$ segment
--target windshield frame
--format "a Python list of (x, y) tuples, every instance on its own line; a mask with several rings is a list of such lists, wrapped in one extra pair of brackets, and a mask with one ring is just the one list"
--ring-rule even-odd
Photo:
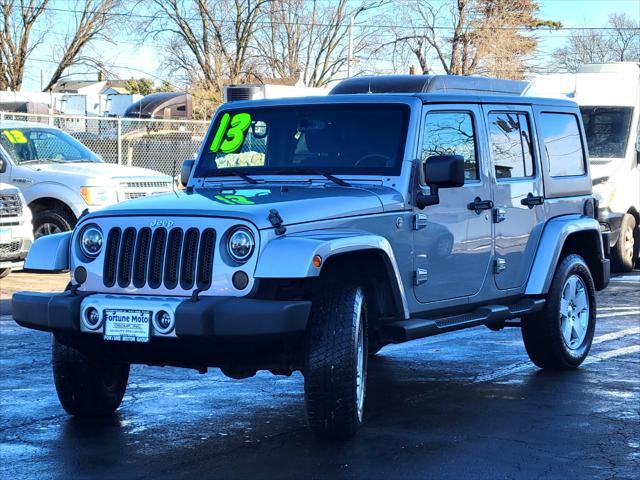
[(11, 150), (7, 149), (4, 144), (0, 141), (0, 148), (7, 158), (16, 166), (22, 166), (44, 164), (50, 163), (63, 164), (98, 163), (104, 163), (103, 159), (77, 139), (62, 130), (56, 128), (52, 128), (45, 125), (41, 126), (29, 125), (14, 125), (4, 126), (0, 124), (0, 132), (7, 130), (9, 131), (13, 130), (48, 133), (60, 138), (82, 153), (88, 152), (88, 156), (78, 160), (44, 159), (33, 159), (21, 160), (15, 157)]
[[(585, 133), (585, 140), (586, 140), (589, 153), (589, 161), (599, 163), (625, 159), (629, 153), (631, 133), (635, 111), (635, 107), (632, 105), (590, 105), (583, 104), (579, 105), (580, 113), (583, 122)], [(587, 128), (587, 124), (584, 120), (585, 114), (583, 110), (591, 110), (590, 115), (594, 115), (593, 110), (598, 109), (606, 110), (609, 109), (626, 109), (629, 113), (629, 117), (626, 132), (624, 132), (624, 139), (621, 156), (593, 156), (592, 150), (589, 147), (589, 133)]]
[[(412, 159), (415, 137), (413, 130), (419, 120), (419, 107), (423, 104), (418, 98), (410, 96), (369, 95), (344, 95), (332, 97), (326, 96), (264, 100), (237, 101), (224, 104), (217, 110), (198, 153), (197, 162), (193, 170), (192, 179), (196, 187), (211, 183), (220, 183), (228, 181), (238, 181), (238, 172), (263, 181), (299, 181), (301, 177), (306, 180), (318, 178), (325, 182), (331, 182), (320, 171), (344, 178), (363, 180), (369, 182), (374, 181), (395, 186), (403, 172), (404, 163)], [(295, 170), (295, 165), (281, 165), (270, 167), (259, 166), (255, 167), (245, 166), (234, 168), (211, 169), (207, 164), (215, 158), (207, 152), (222, 117), (225, 113), (237, 113), (248, 110), (265, 109), (274, 109), (317, 107), (329, 107), (346, 108), (351, 107), (356, 109), (396, 107), (400, 109), (407, 109), (403, 116), (402, 137), (399, 139), (395, 165), (391, 167), (384, 167), (386, 171), (376, 171), (375, 167), (354, 169), (354, 168), (337, 169), (327, 165), (313, 166), (319, 173), (304, 173), (305, 168), (300, 168), (301, 172), (291, 173), (284, 173), (280, 171)]]

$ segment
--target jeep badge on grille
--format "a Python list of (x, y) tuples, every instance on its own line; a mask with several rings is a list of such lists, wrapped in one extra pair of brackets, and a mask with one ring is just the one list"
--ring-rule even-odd
[(155, 219), (151, 222), (150, 226), (153, 227), (163, 227), (168, 228), (174, 225), (174, 221), (170, 220)]

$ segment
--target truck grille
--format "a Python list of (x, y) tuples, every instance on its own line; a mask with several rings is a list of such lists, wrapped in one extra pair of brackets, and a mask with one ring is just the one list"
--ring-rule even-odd
[(22, 214), (22, 204), (18, 195), (19, 194), (0, 194), (0, 218), (15, 217), (20, 217)]
[(139, 289), (147, 285), (154, 290), (163, 285), (167, 289), (175, 289), (178, 285), (184, 290), (190, 290), (195, 286), (200, 290), (207, 290), (211, 285), (216, 234), (214, 228), (206, 228), (202, 230), (192, 227), (186, 230), (176, 227), (169, 229), (159, 227), (152, 231), (148, 226), (137, 230), (133, 227), (124, 228), (114, 227), (107, 234), (103, 272), (103, 282), (106, 287), (117, 285), (123, 289), (131, 285)]
[(4, 258), (5, 256), (13, 254), (21, 250), (22, 244), (22, 240), (16, 240), (18, 241), (13, 241), (9, 243), (3, 244), (0, 245), (0, 258)]
[(128, 181), (120, 184), (126, 200), (141, 198), (151, 194), (162, 193), (167, 192), (171, 190), (171, 182), (165, 181)]

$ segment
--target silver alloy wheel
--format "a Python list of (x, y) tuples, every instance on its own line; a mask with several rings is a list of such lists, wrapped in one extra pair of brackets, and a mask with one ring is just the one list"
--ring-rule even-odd
[(633, 228), (627, 227), (623, 234), (623, 254), (625, 259), (629, 259), (633, 264), (634, 242), (634, 235)]
[(565, 344), (570, 350), (575, 350), (581, 347), (587, 334), (590, 314), (589, 300), (587, 290), (582, 278), (577, 275), (571, 275), (565, 282), (560, 303), (560, 325), (562, 337)]
[(362, 294), (357, 296), (356, 300), (358, 316), (357, 321), (357, 332), (356, 343), (357, 348), (356, 383), (356, 401), (358, 418), (361, 423), (363, 419), (364, 402), (366, 391), (366, 369), (365, 364), (366, 358), (364, 333), (363, 318), (363, 299)]
[(60, 233), (62, 232), (62, 229), (53, 223), (45, 222), (36, 229), (34, 233), (34, 238), (36, 239), (43, 236), (51, 234)]

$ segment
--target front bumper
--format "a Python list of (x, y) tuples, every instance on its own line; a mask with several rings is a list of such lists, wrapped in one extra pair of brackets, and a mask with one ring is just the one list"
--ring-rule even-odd
[[(202, 297), (196, 301), (189, 299), (175, 300), (175, 332), (166, 336), (151, 336), (151, 342), (160, 338), (170, 341), (193, 338), (217, 340), (226, 339), (267, 339), (282, 336), (302, 334), (305, 330), (311, 306), (311, 301), (283, 301), (252, 299), (232, 297)], [(141, 307), (136, 305), (140, 303), (136, 296), (122, 296), (66, 292), (59, 293), (16, 292), (13, 296), (12, 303), (13, 317), (18, 324), (24, 327), (56, 333), (79, 333), (85, 336), (102, 337), (94, 333), (82, 332), (80, 316), (83, 301), (91, 301), (96, 297), (107, 304), (110, 299), (120, 307), (124, 301), (132, 309)], [(146, 302), (154, 297), (143, 297)]]
[[(618, 240), (622, 221), (624, 214), (612, 212), (609, 208), (598, 208), (598, 219), (603, 230), (608, 233), (608, 246), (610, 248), (614, 247)], [(605, 244), (605, 250), (607, 247)]]
[(2, 234), (0, 237), (0, 269), (9, 268), (21, 268), (29, 250), (34, 242), (30, 225), (20, 225), (4, 226), (0, 225), (0, 229), (2, 229)]

